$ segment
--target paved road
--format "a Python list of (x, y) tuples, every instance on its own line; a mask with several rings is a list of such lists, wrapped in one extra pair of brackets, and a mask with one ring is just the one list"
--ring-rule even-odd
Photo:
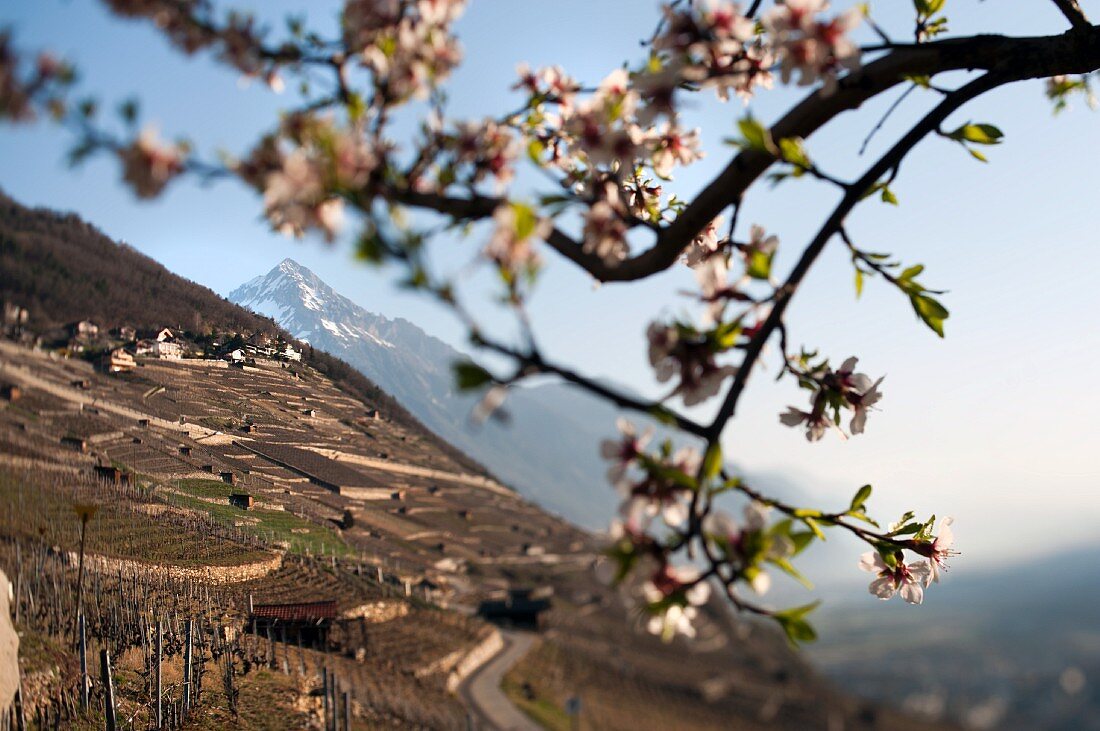
[(526, 633), (503, 631), (504, 648), (467, 678), (459, 690), (461, 697), (472, 713), (478, 731), (539, 731), (539, 727), (513, 705), (501, 689), (501, 683), (504, 676), (528, 651), (533, 641), (533, 636)]

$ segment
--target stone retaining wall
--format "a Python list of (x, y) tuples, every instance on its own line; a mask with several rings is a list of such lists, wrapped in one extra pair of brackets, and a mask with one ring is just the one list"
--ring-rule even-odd
[[(108, 575), (117, 576), (120, 572), (125, 575), (146, 578), (156, 578), (167, 577), (176, 580), (193, 580), (214, 584), (230, 584), (239, 583), (263, 577), (281, 567), (284, 554), (278, 553), (268, 559), (247, 564), (227, 566), (200, 566), (190, 567), (165, 564), (157, 564), (95, 554), (85, 554), (85, 566), (86, 570)], [(78, 566), (80, 556), (75, 552), (67, 552), (66, 561), (72, 566)]]
[(498, 629), (492, 627), (490, 635), (483, 640), (461, 659), (457, 663), (448, 677), (446, 685), (448, 692), (454, 693), (462, 682), (491, 658), (503, 649), (504, 645), (502, 636)]

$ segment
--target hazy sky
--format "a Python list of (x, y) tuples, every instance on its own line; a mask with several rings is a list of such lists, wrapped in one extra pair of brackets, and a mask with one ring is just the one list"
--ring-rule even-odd
[[(896, 187), (900, 209), (869, 202), (849, 220), (859, 244), (928, 266), (922, 281), (948, 291), (948, 338), (941, 341), (917, 323), (904, 297), (880, 282), (869, 282), (861, 302), (854, 299), (851, 267), (840, 246), (833, 245), (797, 297), (789, 315), (791, 338), (839, 359), (855, 353), (872, 376), (886, 374), (882, 411), (871, 416), (866, 434), (844, 443), (832, 436), (813, 446), (775, 417), (787, 404), (804, 405), (803, 393), (760, 372), (725, 438), (727, 455), (754, 471), (786, 473), (829, 506), (842, 504), (859, 484), (874, 483), (873, 512), (891, 519), (904, 508), (955, 515), (962, 564), (977, 568), (1096, 540), (1100, 520), (1099, 391), (1091, 379), (1100, 348), (1095, 318), (1100, 300), (1094, 281), (1100, 260), (1095, 224), (1100, 119), (1081, 104), (1054, 119), (1037, 80), (998, 91), (956, 113), (947, 127), (969, 120), (994, 122), (1006, 133), (1006, 144), (988, 151), (992, 164), (981, 165), (946, 140), (928, 140), (906, 164)], [(108, 233), (223, 294), (290, 255), (367, 309), (412, 320), (433, 334), (462, 347), (462, 335), (449, 315), (389, 285), (386, 275), (350, 262), (347, 246), (285, 240), (267, 230), (255, 194), (232, 182), (204, 188), (188, 180), (154, 203), (139, 203), (122, 187), (116, 162), (100, 157), (74, 173), (63, 163), (69, 137), (46, 125), (0, 129), (0, 187), (22, 202), (76, 211)], [(204, 57), (182, 59), (145, 24), (116, 21), (90, 0), (0, 3), (0, 25), (13, 24), (21, 47), (49, 46), (79, 63), (85, 88), (114, 101), (134, 93), (143, 100), (144, 117), (169, 136), (186, 132), (208, 153), (220, 147), (241, 152), (291, 101), (255, 85), (243, 89), (235, 74)], [(638, 59), (638, 40), (653, 31), (657, 4), (636, 0), (475, 0), (457, 28), (468, 58), (450, 85), (454, 116), (480, 116), (513, 108), (517, 98), (509, 92), (517, 62), (560, 63), (583, 82), (596, 82), (625, 59)], [(645, 361), (644, 327), (653, 316), (691, 307), (677, 292), (691, 285), (690, 273), (678, 269), (634, 286), (593, 287), (588, 278), (547, 250), (548, 270), (531, 308), (545, 350), (593, 375), (610, 376), (646, 393), (657, 393)], [(809, 182), (753, 192), (741, 223), (758, 222), (781, 237), (779, 269), (787, 268), (835, 200), (835, 193)], [(808, 145), (812, 155), (837, 175), (854, 175), (934, 100), (913, 95), (861, 159), (854, 153), (890, 97), (838, 121)], [(1066, 24), (1051, 3), (984, 3), (949, 3), (954, 33), (1058, 34)], [(708, 158), (677, 175), (676, 190), (688, 196), (725, 164), (730, 152), (719, 140), (730, 135), (743, 107), (696, 95), (687, 122), (702, 127)], [(267, 17), (308, 4), (310, 19), (332, 28), (339, 3), (252, 2)], [(477, 241), (437, 248), (438, 267), (455, 271), (475, 257)], [(882, 22), (904, 38), (909, 4), (880, 1)], [(797, 97), (785, 91), (754, 101), (753, 112), (767, 122)], [(472, 296), (485, 303), (489, 294), (474, 281)], [(1085, 9), (1100, 14), (1100, 3), (1084, 0)]]

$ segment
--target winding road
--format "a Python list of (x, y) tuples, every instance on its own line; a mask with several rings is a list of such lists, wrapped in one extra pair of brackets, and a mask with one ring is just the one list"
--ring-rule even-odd
[(533, 641), (533, 634), (510, 631), (501, 631), (504, 644), (502, 649), (468, 677), (459, 688), (460, 697), (470, 710), (476, 731), (539, 731), (540, 727), (515, 707), (501, 689), (501, 683), (505, 675), (528, 651)]

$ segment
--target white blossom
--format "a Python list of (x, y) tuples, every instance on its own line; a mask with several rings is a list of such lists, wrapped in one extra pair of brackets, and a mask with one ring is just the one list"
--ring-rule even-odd
[(906, 602), (917, 605), (923, 602), (923, 589), (929, 582), (930, 567), (928, 562), (922, 561), (906, 564), (899, 561), (895, 568), (890, 568), (876, 551), (865, 552), (861, 557), (859, 565), (862, 570), (877, 575), (869, 587), (869, 592), (882, 600), (887, 600), (899, 593)]

